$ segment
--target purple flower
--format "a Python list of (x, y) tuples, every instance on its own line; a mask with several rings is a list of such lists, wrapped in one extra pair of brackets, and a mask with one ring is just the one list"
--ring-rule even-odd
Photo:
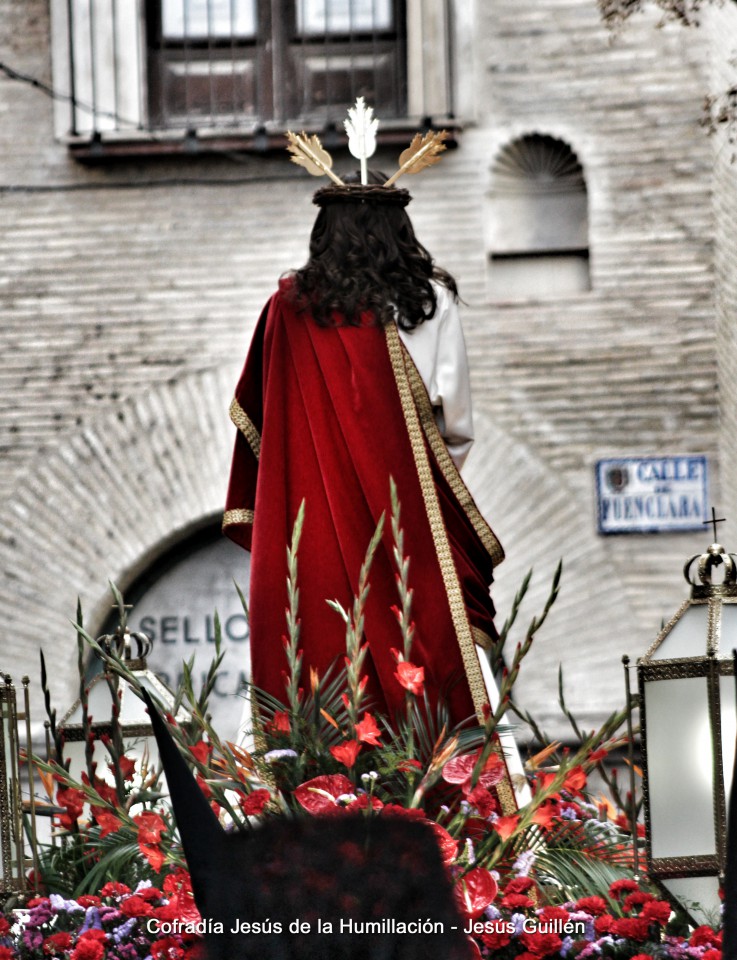
[(529, 872), (533, 865), (536, 859), (535, 852), (528, 850), (520, 854), (513, 864), (512, 869), (513, 873), (517, 876), (522, 877), (528, 876)]
[(22, 939), (25, 946), (30, 950), (34, 950), (40, 948), (44, 939), (43, 935), (39, 930), (33, 929), (29, 929), (27, 925), (22, 934)]
[(114, 923), (122, 917), (122, 913), (115, 907), (106, 905), (102, 905), (99, 909), (100, 917), (102, 923)]
[(63, 912), (71, 913), (84, 912), (85, 908), (79, 904), (75, 899), (65, 900), (61, 895), (51, 893), (49, 897), (50, 907), (56, 912)]
[(572, 922), (584, 922), (585, 926), (584, 939), (590, 942), (595, 940), (596, 938), (594, 926), (594, 921), (591, 915), (583, 911), (569, 910), (569, 917)]
[(84, 922), (79, 932), (81, 934), (86, 932), (91, 929), (95, 929), (102, 930), (102, 925), (99, 910), (96, 906), (91, 906), (87, 908)]
[(111, 935), (113, 940), (116, 944), (120, 944), (121, 940), (127, 938), (131, 932), (136, 926), (137, 922), (137, 918), (131, 917), (118, 927), (112, 931)]
[(560, 956), (566, 958), (573, 946), (573, 941), (570, 936), (566, 936), (563, 940), (559, 952)]
[(514, 913), (511, 917), (511, 921), (514, 925), (514, 936), (519, 936), (524, 930), (524, 925), (526, 918), (524, 914), (518, 913)]

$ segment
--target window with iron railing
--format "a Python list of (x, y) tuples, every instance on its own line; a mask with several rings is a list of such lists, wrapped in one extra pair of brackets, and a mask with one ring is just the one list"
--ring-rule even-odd
[(51, 0), (55, 88), (69, 94), (70, 103), (56, 104), (56, 133), (71, 143), (119, 143), (127, 139), (141, 143), (155, 134), (158, 146), (195, 134), (207, 137), (222, 135), (260, 140), (292, 126), (315, 130), (339, 128), (348, 106), (362, 95), (386, 124), (417, 126), (424, 118), (445, 119), (453, 116), (450, 0)]

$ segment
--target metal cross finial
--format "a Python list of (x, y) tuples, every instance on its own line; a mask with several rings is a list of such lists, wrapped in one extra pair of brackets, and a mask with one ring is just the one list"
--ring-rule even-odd
[(716, 518), (715, 508), (712, 505), (711, 512), (712, 516), (710, 520), (703, 521), (703, 524), (712, 524), (713, 528), (714, 538), (715, 542), (717, 539), (717, 523), (722, 522), (726, 522), (726, 518)]

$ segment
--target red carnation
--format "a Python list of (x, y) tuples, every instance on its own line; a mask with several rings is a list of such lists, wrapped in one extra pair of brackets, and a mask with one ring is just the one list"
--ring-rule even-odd
[(496, 799), (486, 788), (479, 784), (467, 795), (467, 799), (476, 809), (480, 815), (485, 818), (489, 816), (498, 809), (498, 804)]
[(594, 919), (594, 927), (597, 938), (608, 934), (612, 931), (615, 921), (615, 917), (608, 913)]
[(616, 899), (621, 899), (621, 894), (637, 891), (639, 890), (639, 886), (636, 881), (629, 879), (621, 879), (613, 882), (609, 888), (609, 895)]
[(505, 932), (494, 932), (490, 933), (485, 933), (480, 936), (482, 943), (488, 948), (492, 954), (503, 949), (504, 947), (508, 946), (512, 938), (512, 934)]
[(151, 904), (138, 894), (134, 894), (121, 902), (119, 909), (125, 916), (130, 917), (153, 916), (154, 910)]
[(127, 885), (113, 881), (109, 881), (101, 888), (100, 895), (103, 897), (118, 897), (132, 893), (131, 890)]
[(90, 906), (95, 906), (99, 907), (101, 905), (101, 901), (100, 897), (93, 895), (82, 895), (77, 898), (77, 902), (82, 906), (86, 908)]
[(654, 895), (644, 891), (638, 890), (628, 894), (623, 903), (623, 910), (627, 912), (631, 911), (636, 907), (641, 906), (655, 899)]
[(638, 942), (644, 942), (648, 939), (649, 933), (649, 926), (648, 921), (638, 917), (634, 918), (620, 918), (615, 920), (612, 925), (612, 930), (616, 935), (634, 940)]
[(71, 948), (72, 942), (72, 937), (70, 933), (66, 931), (61, 931), (50, 935), (44, 939), (43, 944), (44, 953), (50, 954), (52, 956), (58, 955), (58, 952), (65, 951)]
[(515, 877), (507, 883), (504, 891), (506, 895), (513, 893), (525, 893), (531, 889), (534, 885), (534, 881), (528, 877)]
[(652, 900), (645, 904), (640, 915), (644, 919), (664, 925), (669, 921), (672, 911), (671, 905), (668, 902), (660, 900)]
[(161, 891), (155, 887), (151, 886), (152, 887), (143, 887), (137, 891), (137, 895), (143, 898), (144, 900), (149, 901), (161, 899), (163, 895)]
[(590, 896), (579, 899), (576, 904), (576, 908), (589, 914), (595, 917), (603, 915), (608, 909), (608, 905), (602, 897), (596, 896)]
[(689, 940), (689, 946), (694, 947), (705, 946), (721, 948), (721, 941), (722, 943), (721, 932), (717, 933), (710, 927), (706, 925), (701, 925), (693, 931)]
[(533, 900), (521, 893), (509, 893), (504, 895), (501, 901), (501, 906), (508, 909), (514, 910), (530, 908), (534, 907), (535, 905)]
[(179, 942), (172, 937), (168, 936), (154, 942), (151, 946), (151, 957), (155, 960), (183, 960), (186, 956), (185, 950)]
[(103, 943), (98, 940), (84, 937), (79, 940), (74, 950), (71, 955), (71, 960), (102, 960), (105, 950)]
[(560, 937), (553, 933), (524, 932), (518, 937), (529, 953), (536, 957), (545, 957), (558, 953), (562, 945)]

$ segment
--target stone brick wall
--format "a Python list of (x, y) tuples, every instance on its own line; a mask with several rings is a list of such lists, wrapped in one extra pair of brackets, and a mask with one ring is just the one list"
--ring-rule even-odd
[[(410, 184), (415, 197), (411, 212), (420, 238), (461, 281), (479, 438), (468, 465), (468, 479), (508, 552), (494, 592), (502, 617), (529, 565), (537, 571), (520, 623), (541, 608), (558, 556), (565, 562), (562, 594), (532, 656), (523, 695), (552, 731), (564, 733), (555, 715), (558, 662), (565, 662), (571, 704), (589, 724), (622, 701), (620, 654), (640, 655), (686, 593), (679, 574), (684, 558), (707, 545), (707, 535), (600, 537), (596, 534), (593, 463), (605, 456), (704, 453), (709, 456), (714, 503), (729, 510), (735, 493), (720, 493), (719, 473), (737, 467), (733, 314), (737, 290), (730, 258), (737, 221), (734, 168), (699, 126), (702, 98), (715, 82), (708, 64), (726, 57), (725, 30), (710, 20), (698, 31), (656, 27), (656, 15), (638, 16), (613, 41), (600, 24), (593, 0), (497, 0), (475, 4), (474, 56), (456, 66), (465, 96), (476, 95), (476, 109), (456, 151)], [(282, 272), (304, 260), (314, 184), (282, 158), (140, 160), (95, 167), (78, 166), (52, 138), (51, 102), (37, 90), (0, 76), (0, 401), (3, 408), (0, 518), (2, 667), (37, 676), (38, 646), (57, 651), (52, 680), (59, 704), (72, 698), (75, 669), (70, 621), (80, 594), (92, 631), (102, 625), (108, 606), (107, 579), (124, 587), (181, 536), (213, 520), (223, 502), (232, 433), (226, 409), (258, 311)], [(583, 164), (589, 194), (591, 291), (566, 298), (501, 303), (487, 285), (483, 199), (495, 153), (514, 138), (534, 131), (566, 140)], [(45, 0), (0, 0), (0, 22), (14, 26), (0, 37), (0, 61), (49, 81), (49, 24)], [(732, 5), (717, 15), (733, 31)], [(716, 419), (718, 380), (722, 420)], [(391, 153), (379, 164), (393, 168)]]

